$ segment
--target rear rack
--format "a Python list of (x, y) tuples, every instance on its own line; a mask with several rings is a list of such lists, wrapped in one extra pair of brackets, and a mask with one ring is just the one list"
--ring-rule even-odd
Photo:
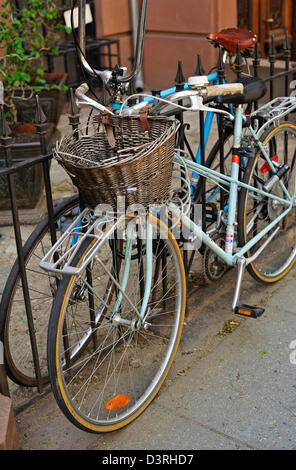
[[(92, 258), (109, 236), (115, 231), (122, 219), (122, 217), (115, 222), (113, 217), (107, 215), (98, 219), (94, 214), (93, 210), (85, 209), (72, 223), (43, 258), (39, 264), (42, 269), (61, 275), (79, 275), (85, 267), (88, 265)], [(88, 239), (95, 242), (91, 246), (79, 267), (71, 265), (77, 253), (83, 242)]]
[(296, 107), (296, 96), (292, 96), (288, 97), (279, 97), (274, 99), (268, 103), (262, 106), (252, 113), (252, 118), (257, 116), (262, 118), (266, 121), (259, 130), (260, 134), (262, 134), (263, 130), (275, 121), (280, 120), (285, 116), (293, 111)]

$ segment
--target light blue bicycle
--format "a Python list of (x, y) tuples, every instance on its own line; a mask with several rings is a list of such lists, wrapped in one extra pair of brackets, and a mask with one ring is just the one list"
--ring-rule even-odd
[[(23, 299), (20, 271), (17, 259), (6, 283), (2, 299), (0, 311), (0, 327), (5, 353), (5, 360), (10, 378), (18, 384), (32, 387), (36, 386), (36, 375), (31, 345), (27, 340), (25, 347), (22, 341), (23, 355), (19, 355), (20, 337), (27, 337), (27, 328), (21, 306)], [(28, 288), (31, 301), (34, 305), (35, 316), (34, 321), (35, 334), (38, 347), (40, 368), (43, 384), (48, 382), (46, 354), (46, 341), (47, 325), (52, 299), (56, 291), (56, 283), (54, 277), (43, 272), (39, 266), (39, 260), (51, 245), (50, 226), (48, 216), (36, 228), (24, 245), (24, 254), (27, 273)], [(103, 80), (109, 84), (108, 78), (114, 86), (117, 79), (117, 88), (112, 88), (112, 95), (109, 102), (114, 112), (118, 112), (122, 105), (117, 103), (117, 90), (128, 88), (129, 82), (138, 71), (142, 53), (141, 47), (139, 47), (135, 69), (130, 76), (126, 76), (124, 67), (112, 71), (100, 72)], [(62, 235), (75, 218), (80, 209), (79, 194), (59, 202), (54, 210), (54, 217), (57, 229), (57, 236)], [(214, 181), (206, 180), (206, 191), (205, 204), (211, 213), (206, 215), (206, 223), (209, 230), (213, 229), (217, 221), (218, 213), (215, 208), (222, 206), (221, 189)], [(233, 128), (232, 121), (228, 121), (229, 126), (225, 127), (223, 145), (225, 152), (224, 172), (229, 175), (231, 147)], [(205, 155), (206, 165), (214, 169), (219, 168), (219, 155), (220, 145), (218, 141)], [(209, 149), (209, 142), (213, 132), (214, 112), (207, 112), (205, 116), (204, 137), (205, 149)], [(198, 174), (193, 172), (190, 181), (192, 204), (201, 193), (202, 187), (199, 181)], [(141, 26), (138, 44), (143, 46), (143, 37), (145, 22), (145, 11), (148, 1), (144, 0), (141, 16)], [(83, 42), (84, 33), (82, 28), (80, 32), (81, 36), (78, 47), (81, 47), (81, 58), (88, 72), (93, 75), (100, 71), (94, 71), (84, 59), (83, 50)], [(191, 156), (192, 160), (201, 163), (202, 146), (199, 144), (195, 152), (185, 145)], [(205, 270), (208, 278), (213, 278), (212, 260), (210, 256), (204, 256)], [(172, 86), (160, 92), (160, 97), (165, 99), (176, 93), (176, 87)], [(217, 84), (220, 78), (219, 73), (215, 72), (207, 76), (208, 84)], [(155, 107), (157, 100), (151, 96), (147, 96), (142, 99), (146, 105)], [(75, 246), (78, 239), (77, 234), (74, 233), (70, 243)], [(229, 54), (225, 48), (223, 55), (223, 63), (225, 63)], [(223, 275), (223, 270), (217, 269), (214, 278)], [(77, 292), (76, 297), (83, 297), (83, 283), (81, 290)], [(185, 82), (184, 91), (189, 91), (189, 85)], [(190, 261), (185, 269), (189, 269), (194, 250), (190, 257)], [(117, 70), (118, 75), (114, 84), (112, 81)], [(232, 105), (228, 104), (229, 111), (233, 114)], [(80, 231), (80, 225), (78, 224), (75, 232)], [(172, 115), (179, 110), (174, 107)], [(227, 202), (223, 208), (227, 211)], [(217, 115), (218, 122), (221, 115)], [(82, 7), (81, 16), (84, 16)], [(181, 109), (181, 113), (187, 112)]]
[[(121, 214), (114, 219), (109, 213), (104, 215), (85, 209), (42, 260), (40, 265), (45, 269), (62, 277), (54, 302), (49, 323), (48, 350), (48, 368), (54, 394), (60, 408), (75, 425), (89, 432), (103, 432), (119, 429), (135, 419), (149, 404), (158, 392), (170, 368), (177, 350), (181, 335), (186, 302), (186, 279), (177, 237), (181, 231), (194, 244), (202, 243), (208, 251), (213, 277), (226, 267), (237, 267), (238, 276), (234, 292), (232, 308), (236, 314), (257, 318), (265, 309), (239, 303), (239, 294), (245, 267), (260, 282), (272, 283), (282, 279), (296, 262), (295, 178), (296, 148), (295, 144), (296, 126), (281, 119), (296, 108), (295, 98), (279, 98), (260, 108), (247, 118), (243, 112), (243, 105), (262, 96), (264, 87), (261, 81), (251, 81), (244, 87), (240, 83), (212, 86), (205, 77), (194, 77), (188, 81), (188, 90), (175, 93), (164, 104), (178, 103), (182, 99), (188, 99), (190, 104), (185, 110), (218, 112), (234, 123), (234, 130), (231, 175), (226, 175), (192, 161), (179, 151), (174, 156), (174, 167), (188, 193), (177, 199), (175, 188), (165, 204), (167, 220), (160, 208), (151, 207), (148, 214)], [(191, 170), (229, 190), (227, 211), (221, 210), (214, 229), (207, 232), (192, 218), (190, 180)], [(204, 104), (204, 98), (232, 104), (235, 109), (235, 115)], [(140, 103), (126, 110), (123, 102), (121, 112), (139, 114)], [(79, 222), (83, 229), (78, 235), (78, 243), (69, 246)], [(82, 88), (78, 89), (79, 99), (84, 100)], [(59, 253), (63, 255), (56, 261), (55, 255)], [(264, 125), (258, 124), (264, 116)]]

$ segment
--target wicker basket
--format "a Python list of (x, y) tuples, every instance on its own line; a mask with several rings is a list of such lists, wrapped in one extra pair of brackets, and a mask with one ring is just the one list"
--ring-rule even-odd
[(86, 206), (93, 208), (100, 204), (109, 204), (116, 211), (118, 196), (125, 196), (125, 206), (138, 203), (145, 207), (162, 203), (167, 197), (171, 183), (173, 159), (176, 133), (180, 122), (163, 117), (148, 117), (142, 119), (134, 117), (105, 115), (99, 114), (93, 118), (87, 125), (58, 142), (54, 151), (54, 156), (67, 172), (75, 185), (79, 190), (81, 198)]

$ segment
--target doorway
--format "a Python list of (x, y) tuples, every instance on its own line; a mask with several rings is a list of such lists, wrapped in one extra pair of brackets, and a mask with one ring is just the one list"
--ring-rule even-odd
[(293, 0), (237, 0), (238, 16), (238, 27), (252, 30), (258, 37), (259, 49), (262, 57), (266, 57), (270, 48), (272, 34), (274, 37), (275, 45), (277, 52), (277, 56), (281, 58), (286, 36), (286, 31), (288, 31), (289, 43), (293, 46), (293, 18), (296, 8), (293, 9)]

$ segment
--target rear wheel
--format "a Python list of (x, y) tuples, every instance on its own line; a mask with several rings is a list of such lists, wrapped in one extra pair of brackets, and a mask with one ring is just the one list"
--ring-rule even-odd
[[(0, 307), (0, 332), (4, 347), (5, 360), (9, 378), (18, 384), (32, 387), (37, 385), (26, 314), (23, 295), (21, 276), (18, 261), (15, 261), (5, 286)], [(39, 262), (51, 246), (51, 240), (48, 216), (34, 230), (24, 245), (23, 251), (30, 298), (31, 304), (41, 372), (43, 384), (48, 382), (46, 350), (47, 328), (52, 302), (56, 289), (55, 277), (46, 272), (39, 267)], [(56, 231), (58, 238), (79, 212), (79, 197), (76, 195), (61, 202), (54, 210)]]
[[(289, 169), (281, 180), (287, 189), (290, 195), (294, 197), (294, 205), (287, 215), (279, 221), (271, 231), (266, 235), (247, 253), (248, 257), (255, 253), (271, 234), (274, 234), (274, 238), (257, 258), (247, 266), (249, 273), (257, 280), (267, 283), (276, 282), (285, 276), (295, 263), (296, 259), (296, 209), (295, 205), (296, 161), (296, 125), (287, 122), (267, 131), (262, 140), (270, 158), (280, 165), (288, 164)], [(265, 197), (243, 187), (240, 191), (240, 197), (238, 213), (238, 227), (239, 247), (244, 245), (285, 211), (288, 207), (275, 200)], [(272, 177), (273, 173), (264, 158), (260, 151), (254, 160), (250, 160), (243, 182), (258, 188), (262, 189), (265, 182)], [(280, 185), (277, 181), (272, 187), (270, 193), (284, 199), (288, 199)]]

